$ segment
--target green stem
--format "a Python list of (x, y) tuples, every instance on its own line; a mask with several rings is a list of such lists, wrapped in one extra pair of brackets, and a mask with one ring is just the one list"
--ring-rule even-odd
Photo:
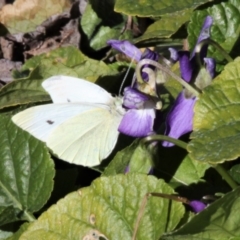
[(147, 64), (154, 66), (162, 71), (166, 72), (169, 75), (176, 80), (184, 87), (187, 89), (197, 97), (198, 97), (200, 93), (194, 88), (181, 78), (170, 70), (169, 68), (165, 67), (157, 62), (149, 59), (144, 59), (138, 62), (136, 69), (136, 74), (137, 78), (139, 81), (143, 81), (142, 77), (141, 76), (141, 70), (144, 65), (149, 65)]
[(96, 167), (89, 167), (89, 168), (102, 174), (104, 172)]
[(33, 216), (34, 215), (28, 212), (29, 211), (24, 211), (24, 213), (25, 219), (29, 221), (30, 222), (32, 222), (36, 220), (37, 219)]
[(232, 189), (234, 189), (238, 187), (238, 186), (235, 182), (230, 175), (222, 165), (218, 164), (219, 165), (212, 165), (212, 168), (213, 166), (216, 170), (223, 178), (229, 185)]
[(198, 57), (198, 62), (202, 60), (199, 60), (200, 58), (200, 52), (203, 46), (206, 45), (211, 45), (222, 54), (222, 55), (228, 62), (232, 62), (233, 60), (229, 54), (221, 47), (218, 43), (211, 39), (204, 39), (206, 40), (202, 40), (198, 45), (197, 43), (196, 49), (197, 59)]
[(180, 140), (163, 135), (153, 135), (142, 139), (141, 143), (144, 144), (151, 142), (158, 141), (167, 141), (173, 143), (178, 146), (186, 150), (187, 150), (187, 143), (184, 142)]
[(183, 40), (181, 39), (174, 39), (176, 40), (168, 39), (150, 39), (146, 41), (145, 41), (136, 45), (139, 45), (137, 46), (141, 48), (145, 47), (149, 47), (154, 46), (162, 48), (177, 47), (182, 48), (183, 42), (182, 44)]
[[(142, 139), (140, 143), (144, 144), (156, 141), (167, 141), (173, 143), (178, 146), (186, 150), (187, 150), (187, 143), (184, 142), (180, 140), (163, 135), (153, 135)], [(229, 185), (232, 189), (234, 189), (238, 187), (238, 184), (234, 181), (230, 175), (222, 165), (213, 165), (211, 164), (212, 167), (216, 169), (216, 170)]]

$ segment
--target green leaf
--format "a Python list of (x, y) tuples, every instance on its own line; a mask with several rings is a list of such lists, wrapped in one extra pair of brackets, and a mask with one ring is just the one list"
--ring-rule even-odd
[(89, 41), (90, 46), (95, 50), (99, 50), (102, 48), (107, 46), (107, 40), (112, 39), (124, 39), (129, 38), (130, 30), (123, 33), (125, 26), (126, 18), (127, 17), (113, 11), (114, 1), (110, 0), (104, 0), (100, 1), (96, 0), (92, 0), (90, 4), (88, 4), (84, 13), (81, 20), (81, 26)]
[[(176, 99), (178, 95), (182, 90), (183, 89), (181, 84), (175, 79), (168, 75), (167, 76), (167, 80), (163, 85), (165, 89), (169, 92), (174, 99)], [(178, 75), (180, 75), (180, 70), (179, 63), (174, 64), (171, 68), (171, 71)]]
[(190, 184), (199, 182), (204, 175), (206, 170), (210, 167), (208, 164), (199, 162), (199, 161), (192, 160), (188, 154), (183, 160), (180, 165), (172, 176), (172, 178), (171, 182), (177, 182), (186, 185), (190, 185)]
[(134, 0), (131, 1), (127, 0), (116, 0), (115, 11), (123, 13), (129, 15), (143, 17), (155, 17), (167, 14), (173, 13), (184, 10), (191, 9), (195, 8), (205, 3), (209, 2), (209, 0), (191, 0), (187, 1), (183, 0), (179, 1), (169, 0), (167, 2), (164, 0), (146, 0), (142, 1)]
[(142, 145), (140, 142), (139, 142), (135, 149), (132, 153), (129, 164), (129, 172), (143, 173), (147, 174), (152, 170), (153, 166), (153, 156), (155, 155), (157, 148), (157, 143), (152, 143), (147, 146)]
[(239, 185), (240, 183), (240, 164), (238, 164), (234, 165), (230, 170), (229, 173), (235, 182), (236, 181)]
[(148, 174), (153, 164), (152, 165), (152, 160), (153, 156), (149, 149), (146, 148), (141, 145), (139, 139), (136, 139), (131, 145), (118, 152), (114, 158), (105, 169), (103, 174), (101, 175), (104, 176), (110, 176), (118, 174), (123, 173), (125, 172), (127, 167), (129, 172), (143, 173)]
[(41, 85), (42, 81), (39, 77), (37, 73), (37, 72), (36, 68), (30, 75), (28, 78), (16, 80), (8, 84), (2, 88), (1, 87), (0, 94), (0, 109), (2, 109), (8, 107), (12, 107), (18, 105), (31, 103), (36, 102), (44, 102), (49, 101), (51, 100), (49, 94), (43, 89)]
[(70, 0), (57, 0), (59, 1), (51, 0), (17, 0), (12, 4), (8, 4), (3, 7), (0, 12), (0, 22), (5, 25), (10, 33), (27, 32), (33, 31), (35, 28), (49, 17), (55, 14), (62, 12), (70, 7)]
[(193, 9), (187, 9), (180, 12), (177, 12), (173, 14), (169, 14), (165, 15), (159, 20), (150, 25), (141, 37), (134, 39), (134, 43), (151, 39), (162, 38), (170, 38), (173, 34), (177, 32), (182, 25), (186, 22), (189, 21), (191, 15), (193, 11)]
[(18, 220), (25, 220), (32, 221), (31, 213), (38, 211), (45, 204), (49, 197), (53, 187), (54, 168), (53, 163), (44, 144), (19, 128), (14, 125), (9, 117), (7, 117), (0, 115), (0, 160), (0, 225)]
[(239, 196), (240, 192), (240, 188), (237, 189), (227, 194), (222, 198), (216, 201), (209, 206), (203, 211), (198, 214), (189, 222), (181, 228), (175, 232), (166, 236), (159, 238), (162, 240), (176, 240), (180, 239), (189, 240), (212, 240), (221, 239), (228, 240), (233, 239), (240, 238), (240, 227), (239, 229), (240, 215), (238, 213), (240, 206), (240, 200)]
[(23, 69), (34, 69), (38, 67), (39, 74), (43, 80), (51, 76), (58, 75), (64, 75), (82, 78), (90, 81), (95, 82), (100, 76), (111, 75), (118, 73), (116, 70), (114, 73), (113, 69), (106, 64), (102, 61), (93, 60), (87, 57), (76, 48), (71, 46), (69, 47), (59, 48), (48, 53), (33, 57), (24, 64)]
[(6, 239), (7, 240), (19, 240), (19, 239), (23, 232), (24, 233), (28, 227), (28, 225), (29, 227), (31, 223), (24, 223), (24, 225), (23, 223), (17, 232), (16, 232), (11, 236)]
[[(0, 226), (1, 226), (7, 223), (12, 222), (19, 220), (19, 219), (16, 215), (20, 214), (21, 212), (20, 210), (14, 207), (14, 204), (7, 204), (11, 206), (6, 206), (6, 205), (5, 201), (1, 201), (0, 210)], [(14, 196), (8, 198), (12, 198), (12, 203), (14, 200)], [(3, 193), (2, 195), (0, 191), (0, 196), (4, 195)], [(4, 187), (0, 186), (0, 187), (4, 189)], [(0, 190), (1, 192), (1, 188)], [(19, 206), (18, 208), (20, 208)]]
[(12, 232), (9, 232), (0, 230), (0, 240), (4, 240), (9, 239), (10, 240), (10, 238), (8, 237), (12, 236)]
[(191, 159), (184, 149), (182, 149), (176, 146), (170, 148), (162, 147), (160, 144), (158, 151), (159, 159), (156, 163), (154, 173), (158, 173), (158, 177), (162, 178), (174, 187), (183, 185), (188, 186), (194, 183), (203, 182), (204, 180), (202, 179), (204, 175), (206, 170), (210, 167), (209, 164)]
[[(173, 102), (177, 97), (182, 90), (183, 90), (182, 86), (178, 81), (167, 74), (165, 72), (158, 70), (158, 73), (157, 78), (159, 77), (165, 79), (161, 85), (159, 83), (160, 92), (160, 96), (162, 100), (163, 104), (162, 108), (161, 110), (163, 111), (170, 107), (173, 103)], [(171, 71), (178, 75), (180, 74), (179, 63), (177, 63), (170, 67), (170, 69)]]
[(132, 155), (134, 151), (138, 144), (138, 142), (136, 139), (131, 145), (118, 152), (117, 153), (115, 156), (105, 169), (103, 173), (102, 172), (102, 176), (115, 176), (113, 175), (124, 173), (128, 165)]
[[(191, 20), (188, 26), (188, 34), (189, 32), (188, 38), (189, 44), (191, 49), (193, 49), (196, 43), (203, 24), (206, 16), (209, 15), (213, 18), (213, 24), (211, 28), (211, 39), (215, 40), (219, 44), (229, 53), (231, 53), (235, 56), (238, 56), (240, 53), (237, 42), (239, 37), (240, 31), (240, 6), (238, 0), (228, 0), (230, 1), (220, 3), (213, 6), (204, 10), (199, 11), (195, 11), (192, 16)], [(208, 55), (214, 58), (219, 61), (221, 61), (224, 59), (220, 52), (216, 51), (216, 49), (209, 47)]]
[[(129, 174), (125, 175), (118, 175), (110, 177), (101, 177), (94, 181), (90, 187), (80, 189), (78, 192), (74, 192), (68, 195), (53, 206), (46, 212), (41, 215), (37, 221), (33, 223), (21, 237), (20, 240), (34, 239), (36, 240), (69, 239), (73, 240), (86, 239), (91, 239), (94, 235), (96, 239), (101, 236), (104, 239), (112, 239), (116, 240), (131, 239), (134, 227), (142, 200), (145, 194), (149, 192), (162, 192), (171, 194), (173, 191), (168, 185), (161, 180), (158, 180), (154, 177), (141, 174)], [(156, 239), (165, 232), (173, 230), (181, 219), (184, 213), (184, 209), (181, 203), (172, 201), (171, 204), (168, 199), (150, 197), (144, 210), (137, 233), (137, 239), (151, 240)]]
[(236, 58), (234, 62), (228, 64), (220, 75), (214, 79), (212, 84), (204, 89), (202, 94), (196, 104), (194, 109), (193, 132), (191, 136), (192, 141), (189, 143), (188, 148), (191, 157), (196, 160), (209, 162), (215, 164), (224, 162), (224, 161), (236, 159), (240, 154), (240, 150), (239, 146), (240, 142), (240, 134), (239, 136), (240, 126), (239, 122), (240, 118), (240, 112), (237, 110), (240, 104), (240, 95), (239, 91), (240, 87), (240, 74), (239, 70), (240, 66), (240, 58)]
[(0, 240), (10, 239), (8, 240), (12, 239), (10, 237), (14, 234), (12, 232), (0, 230)]

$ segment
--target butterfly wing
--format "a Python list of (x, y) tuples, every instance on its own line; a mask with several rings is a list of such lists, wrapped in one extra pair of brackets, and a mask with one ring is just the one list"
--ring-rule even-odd
[(17, 114), (12, 119), (16, 124), (39, 139), (46, 142), (48, 147), (60, 158), (69, 162), (86, 166), (94, 166), (98, 164), (111, 153), (116, 143), (119, 134), (118, 129), (123, 114), (118, 112), (121, 107), (116, 107), (115, 103), (116, 99), (112, 97), (109, 93), (100, 87), (90, 82), (76, 78), (64, 76), (54, 76), (44, 81), (42, 85), (50, 95), (54, 103), (50, 104), (33, 107)]
[(82, 105), (74, 103), (69, 104), (65, 103), (63, 104), (49, 104), (32, 107), (21, 112), (13, 116), (12, 119), (14, 123), (34, 136), (42, 141), (46, 142), (50, 134), (53, 130), (64, 122), (73, 117), (82, 113), (83, 112), (96, 107), (88, 104)]
[(97, 85), (87, 81), (80, 79), (72, 77), (64, 76), (54, 76), (45, 80), (42, 85), (45, 89), (50, 95), (53, 100), (54, 104), (50, 104), (33, 107), (26, 110), (15, 115), (12, 119), (15, 124), (27, 131), (33, 135), (37, 138), (45, 142), (53, 129), (68, 119), (85, 111), (89, 109), (93, 108), (97, 106), (105, 108), (109, 106), (115, 99), (106, 91), (102, 88)]
[(55, 129), (53, 131), (50, 135), (47, 140), (47, 144), (50, 149), (60, 158), (68, 162), (90, 167), (92, 166), (99, 165), (101, 161), (107, 157), (111, 152), (115, 146), (119, 133), (117, 129), (122, 118), (123, 117), (113, 110), (109, 111), (107, 109), (99, 108), (95, 108), (80, 114), (66, 121)]
[(95, 84), (85, 80), (73, 77), (58, 75), (60, 76), (54, 76), (47, 79), (42, 83), (43, 88), (49, 93), (54, 103), (58, 103), (77, 102), (85, 103), (104, 104), (108, 105), (115, 100), (108, 92), (99, 86)]

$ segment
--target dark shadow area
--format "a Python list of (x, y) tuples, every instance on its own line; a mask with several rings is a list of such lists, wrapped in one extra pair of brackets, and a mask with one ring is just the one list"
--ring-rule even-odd
[(204, 4), (203, 4), (195, 9), (198, 10), (203, 10), (207, 8), (211, 7), (217, 4), (223, 3), (224, 2), (228, 2), (228, 0), (213, 0), (215, 1), (208, 2)]
[(239, 48), (240, 44), (240, 36), (239, 36), (234, 45), (229, 54), (233, 59), (239, 56), (240, 54), (240, 46)]

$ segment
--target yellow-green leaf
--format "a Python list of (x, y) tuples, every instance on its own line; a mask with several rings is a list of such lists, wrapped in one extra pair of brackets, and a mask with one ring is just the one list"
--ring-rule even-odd
[[(91, 237), (106, 239), (123, 240), (131, 239), (141, 203), (144, 195), (149, 192), (162, 192), (170, 194), (174, 192), (168, 185), (161, 180), (158, 180), (154, 177), (141, 174), (130, 174), (126, 175), (119, 175), (108, 177), (102, 177), (94, 181), (90, 187), (84, 188), (70, 194), (49, 209), (21, 235), (20, 240), (43, 240), (62, 239), (67, 240), (92, 239)], [(165, 232), (173, 230), (178, 224), (184, 213), (184, 209), (181, 203), (168, 200), (161, 198), (151, 197), (148, 201), (137, 232), (137, 240), (148, 240), (157, 239)]]
[(165, 1), (167, 0), (140, 0), (142, 1), (136, 0), (117, 0), (116, 3), (115, 7), (115, 11), (130, 15), (144, 17), (155, 17), (184, 10), (191, 8), (195, 8), (205, 3), (211, 1), (209, 0), (188, 0), (190, 1), (181, 0), (177, 1), (171, 0)]
[(234, 62), (228, 64), (220, 75), (215, 79), (211, 85), (204, 89), (203, 93), (200, 97), (195, 106), (194, 113), (195, 111), (194, 120), (193, 132), (191, 135), (192, 141), (189, 143), (188, 148), (191, 157), (196, 160), (209, 162), (210, 163), (220, 163), (228, 160), (232, 160), (240, 156), (240, 147), (239, 149), (240, 141), (240, 93), (240, 58), (236, 58)]
[(149, 39), (162, 38), (170, 38), (184, 23), (188, 21), (194, 9), (190, 8), (173, 14), (169, 14), (162, 16), (160, 20), (158, 20), (149, 26), (142, 36), (138, 38), (134, 39), (134, 42), (139, 42), (144, 41)]

